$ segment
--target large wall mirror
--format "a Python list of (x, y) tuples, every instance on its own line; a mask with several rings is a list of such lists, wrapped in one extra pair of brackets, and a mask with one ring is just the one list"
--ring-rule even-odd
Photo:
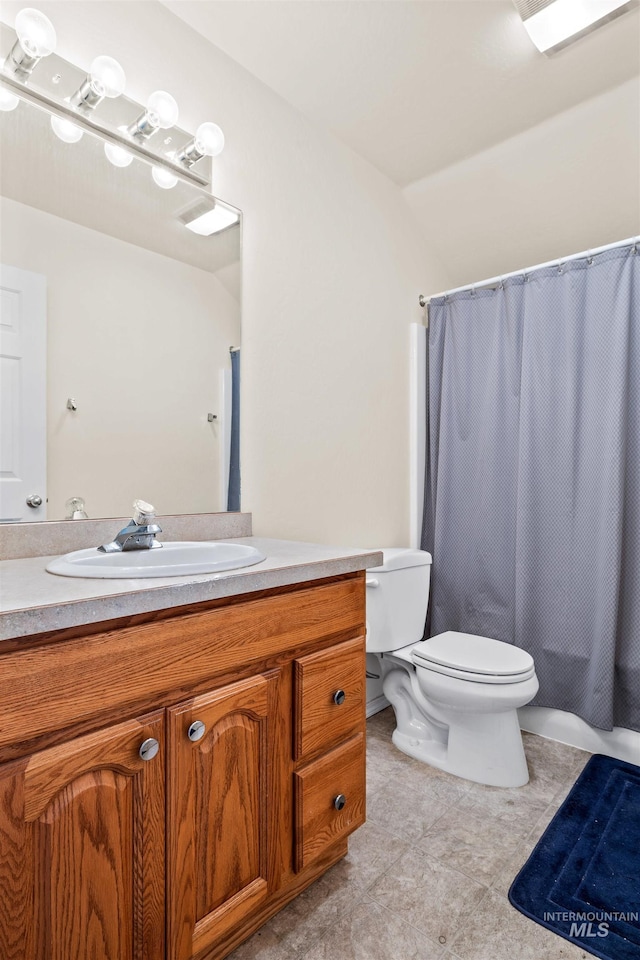
[[(188, 231), (184, 221), (211, 193), (180, 179), (171, 189), (161, 189), (151, 177), (151, 164), (138, 157), (124, 169), (107, 162), (101, 137), (87, 132), (78, 143), (64, 143), (53, 133), (49, 112), (23, 100), (15, 110), (0, 113), (2, 163), (0, 225), (4, 327), (8, 329), (20, 304), (44, 315), (32, 319), (19, 349), (27, 351), (46, 341), (46, 390), (41, 392), (46, 408), (46, 435), (30, 437), (31, 446), (46, 445), (46, 502), (23, 520), (62, 519), (68, 516), (70, 498), (82, 497), (89, 518), (127, 516), (135, 497), (151, 501), (162, 515), (226, 510), (231, 416), (231, 352), (240, 346), (241, 280), (241, 220), (210, 237)], [(6, 413), (3, 425), (3, 471), (13, 455), (19, 424)], [(11, 363), (2, 388), (10, 408)]]

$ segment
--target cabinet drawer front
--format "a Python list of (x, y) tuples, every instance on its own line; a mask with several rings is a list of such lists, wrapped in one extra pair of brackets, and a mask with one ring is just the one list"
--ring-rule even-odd
[(344, 838), (365, 822), (365, 736), (361, 733), (294, 773), (296, 805), (296, 827), (295, 864), (297, 872), (304, 869), (334, 843)]
[(296, 728), (294, 748), (296, 760), (312, 755), (343, 739), (349, 734), (362, 730), (365, 722), (366, 692), (365, 661), (365, 638), (358, 638), (296, 660), (294, 667), (296, 699)]
[(140, 702), (156, 702), (158, 697), (166, 698), (168, 690), (187, 691), (218, 676), (228, 676), (240, 665), (246, 668), (335, 635), (356, 635), (364, 629), (364, 578), (356, 576), (352, 579), (315, 585), (274, 596), (265, 596), (208, 610), (77, 638), (44, 646), (0, 655), (0, 713), (4, 721), (0, 727), (0, 751), (13, 743), (19, 756), (24, 738), (24, 704), (29, 703), (29, 731), (31, 739), (92, 720), (108, 707), (138, 710)]

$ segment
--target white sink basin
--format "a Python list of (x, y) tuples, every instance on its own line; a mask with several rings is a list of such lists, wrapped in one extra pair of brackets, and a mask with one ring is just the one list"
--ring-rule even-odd
[(134, 550), (104, 554), (93, 548), (76, 551), (52, 560), (46, 567), (47, 571), (53, 574), (72, 577), (110, 579), (115, 578), (153, 578), (204, 574), (226, 571), (256, 564), (267, 558), (260, 551), (249, 545), (215, 541), (189, 542), (164, 542), (162, 547), (144, 550)]

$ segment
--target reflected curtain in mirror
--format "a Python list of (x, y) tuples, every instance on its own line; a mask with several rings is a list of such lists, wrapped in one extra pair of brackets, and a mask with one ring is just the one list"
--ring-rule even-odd
[(240, 348), (230, 348), (232, 386), (231, 390), (231, 428), (228, 495), (227, 510), (236, 512), (240, 510), (241, 481), (240, 476)]

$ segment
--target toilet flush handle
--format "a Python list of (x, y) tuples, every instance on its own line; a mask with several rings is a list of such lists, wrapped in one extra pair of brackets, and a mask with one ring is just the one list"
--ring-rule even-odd
[(375, 588), (379, 587), (379, 580), (374, 578), (367, 578), (366, 581), (366, 587), (371, 588)]

